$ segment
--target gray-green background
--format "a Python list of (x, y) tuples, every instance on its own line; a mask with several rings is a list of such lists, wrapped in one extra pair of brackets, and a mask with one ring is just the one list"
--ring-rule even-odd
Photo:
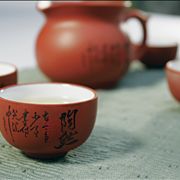
[(175, 14), (180, 15), (180, 1), (132, 1), (134, 6), (146, 11), (153, 12), (169, 14)]

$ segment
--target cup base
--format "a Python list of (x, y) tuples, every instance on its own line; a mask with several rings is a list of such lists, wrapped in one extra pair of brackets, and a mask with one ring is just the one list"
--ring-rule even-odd
[(51, 154), (41, 154), (35, 153), (23, 152), (23, 154), (24, 154), (28, 157), (35, 159), (41, 159), (46, 160), (58, 158), (65, 157), (67, 153), (67, 152), (60, 153), (56, 153), (55, 155), (55, 153)]
[(165, 62), (161, 64), (153, 65), (145, 64), (145, 67), (148, 69), (163, 69), (165, 66), (167, 62)]

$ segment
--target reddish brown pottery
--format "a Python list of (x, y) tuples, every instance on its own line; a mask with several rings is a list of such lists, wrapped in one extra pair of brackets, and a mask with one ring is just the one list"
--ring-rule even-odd
[[(39, 2), (38, 9), (44, 13), (46, 17), (46, 21), (38, 36), (36, 46), (36, 51), (37, 61), (40, 68), (48, 77), (54, 81), (77, 83), (90, 86), (94, 88), (101, 88), (110, 87), (116, 84), (123, 76), (127, 72), (132, 56), (137, 58), (142, 54), (146, 39), (146, 19), (139, 11), (131, 9), (126, 6), (124, 1), (87, 1), (51, 2), (48, 1), (44, 2)], [(142, 43), (138, 49), (132, 44), (126, 34), (121, 29), (120, 24), (129, 19), (130, 18), (136, 18), (142, 23), (144, 37)]]
[[(0, 92), (0, 129), (3, 136), (11, 145), (19, 149), (29, 156), (35, 158), (43, 158), (47, 159), (59, 156), (64, 156), (68, 152), (84, 143), (90, 135), (95, 123), (97, 108), (97, 96), (94, 90), (82, 86), (58, 83), (45, 83), (43, 84), (28, 84), (5, 87)], [(37, 97), (42, 96), (43, 93), (45, 98), (45, 96), (52, 96), (58, 97), (65, 96), (71, 96), (71, 98), (79, 98), (73, 102), (64, 104), (58, 103), (53, 104), (45, 103), (41, 104), (41, 103), (24, 102), (22, 98), (32, 97)]]
[(2, 62), (0, 62), (0, 88), (10, 85), (18, 83), (17, 82), (17, 69), (14, 65)]

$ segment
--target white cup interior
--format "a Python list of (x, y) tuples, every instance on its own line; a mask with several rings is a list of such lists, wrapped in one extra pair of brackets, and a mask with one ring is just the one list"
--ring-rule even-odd
[(174, 71), (179, 71), (180, 73), (180, 60), (179, 59), (177, 60), (169, 61), (167, 64), (168, 68), (171, 69), (176, 70)]
[(1, 63), (0, 61), (0, 76), (2, 76), (10, 74), (16, 71), (16, 68), (12, 65), (4, 63)]
[(88, 88), (83, 87), (69, 84), (47, 83), (43, 83), (45, 84), (30, 84), (13, 86), (8, 88), (5, 88), (0, 91), (0, 98), (23, 103), (34, 104), (68, 104), (81, 102), (89, 100), (95, 97), (96, 96), (94, 92)]
[(158, 38), (156, 39), (150, 39), (147, 41), (147, 45), (151, 47), (170, 47), (177, 46), (177, 42), (174, 40), (172, 40), (164, 38)]

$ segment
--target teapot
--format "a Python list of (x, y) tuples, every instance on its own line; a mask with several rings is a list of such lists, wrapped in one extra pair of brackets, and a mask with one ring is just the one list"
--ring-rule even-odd
[[(36, 55), (38, 64), (40, 68), (51, 80), (55, 81), (72, 83), (76, 83), (89, 86), (93, 88), (109, 88), (114, 86), (124, 75), (127, 71), (131, 60), (140, 58), (146, 43), (147, 32), (146, 27), (146, 18), (140, 11), (130, 8), (128, 4), (124, 1), (61, 1), (57, 2), (45, 1), (39, 1), (37, 5), (38, 9), (45, 14), (46, 21), (38, 36), (36, 44)], [(121, 29), (121, 24), (130, 18), (135, 18), (140, 21), (143, 31), (143, 37), (141, 45), (136, 46), (130, 42), (130, 40), (125, 32)]]

